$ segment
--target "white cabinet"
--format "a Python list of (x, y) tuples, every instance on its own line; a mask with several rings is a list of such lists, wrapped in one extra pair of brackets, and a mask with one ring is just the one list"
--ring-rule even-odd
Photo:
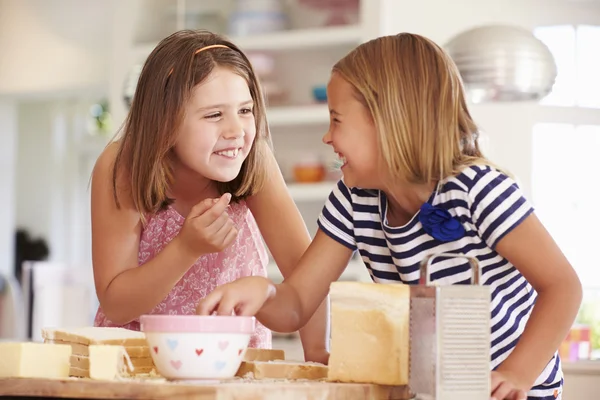
[[(326, 85), (332, 65), (357, 45), (380, 34), (381, 0), (360, 0), (356, 18), (348, 17), (352, 24), (339, 26), (320, 26), (326, 18), (325, 11), (311, 9), (298, 0), (281, 0), (289, 17), (288, 29), (266, 33), (241, 36), (227, 36), (248, 54), (266, 55), (274, 61), (273, 81), (284, 93), (285, 101), (273, 102), (267, 95), (267, 115), (277, 158), (296, 202), (314, 202), (323, 204), (333, 186), (331, 181), (312, 184), (299, 184), (294, 181), (292, 170), (295, 164), (310, 160), (316, 160), (327, 166), (334, 160), (333, 152), (321, 142), (322, 135), (326, 132), (329, 121), (328, 109), (325, 103), (316, 102), (313, 98), (313, 88)], [(114, 19), (113, 58), (110, 74), (109, 100), (116, 127), (123, 120), (126, 112), (122, 90), (128, 73), (134, 65), (142, 63), (160, 40), (174, 31), (188, 27), (218, 29), (213, 21), (220, 21), (223, 28), (220, 33), (227, 35), (226, 28), (228, 15), (233, 11), (236, 3), (231, 0), (180, 0), (174, 1), (152, 0), (125, 0), (120, 2)], [(307, 221), (316, 219), (316, 215), (307, 215)], [(256, 3), (274, 3), (261, 1)]]

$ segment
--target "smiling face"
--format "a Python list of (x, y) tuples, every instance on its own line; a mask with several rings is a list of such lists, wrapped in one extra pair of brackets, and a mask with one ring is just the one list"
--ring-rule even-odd
[(377, 140), (377, 131), (369, 111), (358, 99), (353, 87), (338, 74), (333, 73), (327, 87), (327, 95), (330, 112), (330, 128), (323, 138), (323, 142), (331, 146), (340, 159), (342, 165), (341, 169), (346, 186), (377, 189), (382, 185), (379, 151)]
[(177, 160), (177, 167), (183, 167), (207, 179), (219, 182), (229, 182), (237, 177), (244, 161), (250, 152), (256, 133), (256, 127), (253, 111), (253, 102), (247, 82), (243, 77), (226, 68), (216, 67), (206, 79), (195, 87), (185, 110), (185, 114), (174, 149)]

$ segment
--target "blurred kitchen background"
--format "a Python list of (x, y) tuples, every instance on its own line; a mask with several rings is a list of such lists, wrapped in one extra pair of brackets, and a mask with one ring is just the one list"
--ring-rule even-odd
[[(580, 390), (574, 397), (582, 399), (599, 389), (600, 363), (588, 360), (600, 358), (600, 260), (595, 252), (600, 244), (600, 187), (597, 183), (600, 165), (600, 0), (105, 0), (0, 0), (0, 277), (0, 338), (38, 338), (40, 326), (90, 325), (97, 305), (92, 281), (89, 200), (89, 179), (95, 160), (124, 120), (141, 64), (157, 42), (175, 30), (204, 28), (230, 36), (251, 58), (266, 89), (270, 127), (278, 161), (312, 234), (316, 229), (316, 219), (338, 175), (330, 166), (334, 155), (320, 140), (329, 123), (324, 90), (332, 64), (355, 46), (374, 37), (406, 31), (423, 34), (451, 51), (469, 90), (472, 112), (482, 131), (482, 146), (489, 157), (515, 174), (548, 229), (577, 270), (587, 292), (577, 323), (562, 349), (571, 390)], [(370, 280), (361, 261), (354, 259), (341, 279)], [(269, 265), (272, 278), (281, 279), (274, 264)], [(298, 350), (297, 336), (291, 337), (289, 347)]]

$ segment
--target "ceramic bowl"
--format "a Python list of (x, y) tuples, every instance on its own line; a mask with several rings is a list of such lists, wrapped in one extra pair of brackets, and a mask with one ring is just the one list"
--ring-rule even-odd
[(225, 379), (234, 377), (241, 363), (251, 336), (255, 329), (255, 317), (224, 316), (170, 315), (144, 315), (140, 317), (141, 330), (145, 333), (152, 357), (157, 370), (163, 377), (173, 380), (198, 380)]

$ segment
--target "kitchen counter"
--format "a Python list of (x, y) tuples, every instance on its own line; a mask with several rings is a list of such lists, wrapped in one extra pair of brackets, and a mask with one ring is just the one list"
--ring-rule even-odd
[(0, 380), (0, 399), (21, 396), (33, 398), (112, 399), (161, 399), (176, 400), (180, 399), (211, 400), (253, 400), (260, 399), (295, 400), (324, 399), (335, 400), (407, 400), (411, 398), (406, 387), (388, 387), (364, 384), (333, 383), (313, 381), (257, 380), (236, 379), (225, 382), (200, 383), (168, 382), (162, 379), (152, 380), (104, 381), (77, 378), (61, 379), (41, 379), (9, 378)]

